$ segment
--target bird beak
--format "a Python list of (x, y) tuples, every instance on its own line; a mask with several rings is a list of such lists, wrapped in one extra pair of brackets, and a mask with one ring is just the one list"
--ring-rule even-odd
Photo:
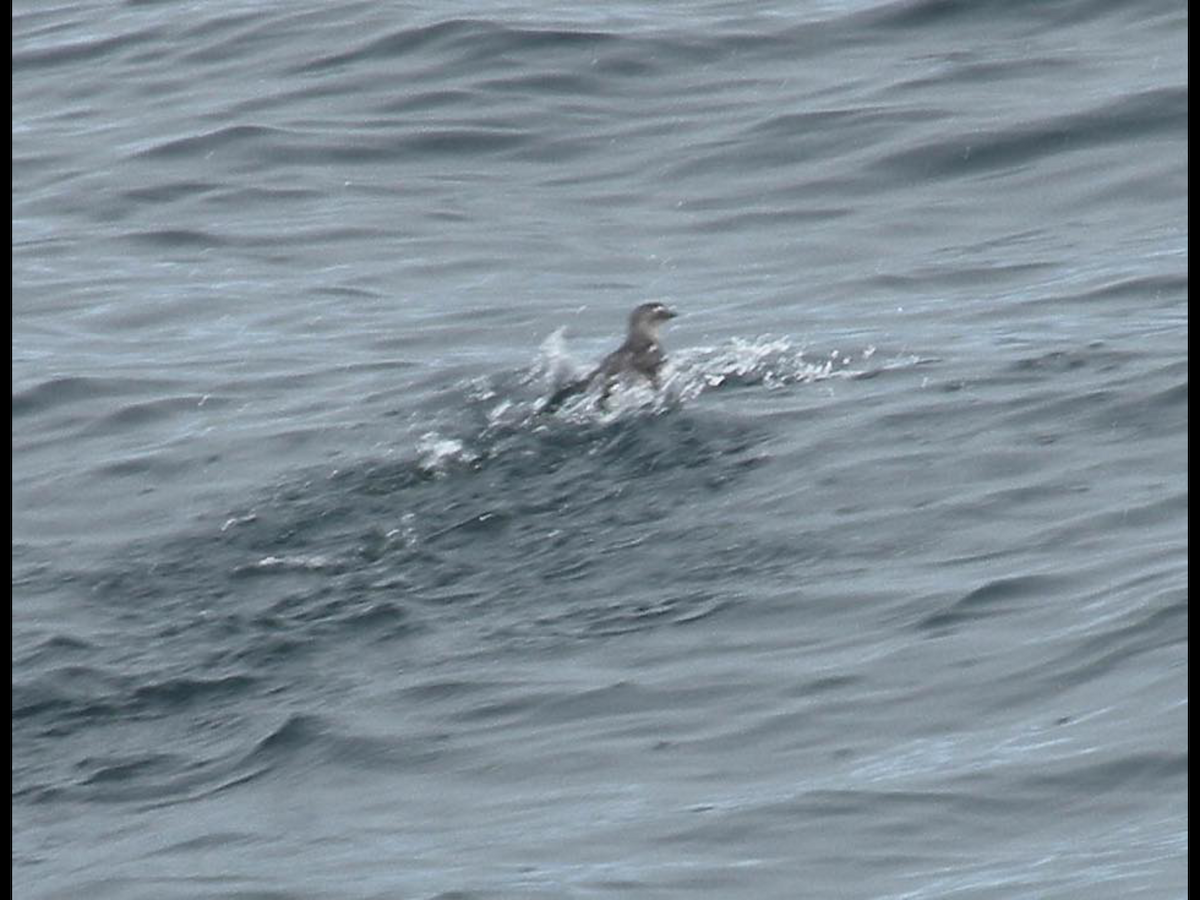
[(679, 313), (674, 310), (668, 308), (663, 311), (666, 319), (672, 319), (678, 317)]

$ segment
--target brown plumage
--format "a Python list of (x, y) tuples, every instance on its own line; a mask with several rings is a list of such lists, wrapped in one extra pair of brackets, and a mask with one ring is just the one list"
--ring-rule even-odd
[(600, 404), (604, 405), (617, 381), (627, 375), (639, 375), (646, 378), (656, 390), (660, 385), (659, 374), (666, 357), (659, 342), (659, 330), (663, 323), (678, 315), (660, 302), (641, 304), (630, 314), (628, 334), (623, 344), (603, 360), (598, 367), (585, 378), (570, 382), (557, 390), (542, 408), (541, 412), (553, 412), (572, 396), (585, 392), (595, 385), (600, 385)]

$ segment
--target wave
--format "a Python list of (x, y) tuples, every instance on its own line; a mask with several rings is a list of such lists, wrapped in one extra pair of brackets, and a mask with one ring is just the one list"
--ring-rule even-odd
[[(762, 550), (736, 538), (715, 549), (709, 542), (675, 540), (690, 524), (676, 514), (752, 475), (770, 457), (768, 429), (736, 414), (705, 412), (697, 401), (702, 394), (751, 388), (777, 390), (830, 379), (860, 377), (910, 361), (875, 362), (871, 349), (813, 357), (784, 337), (681, 349), (674, 355), (660, 393), (636, 387), (615, 393), (613, 406), (602, 410), (585, 398), (550, 417), (540, 410), (557, 376), (579, 367), (556, 332), (528, 368), (462, 384), (457, 432), (429, 430), (399, 459), (366, 458), (334, 468), (295, 474), (238, 508), (224, 511), (200, 531), (126, 547), (107, 567), (84, 573), (30, 572), (29, 579), (53, 577), (87, 591), (92, 609), (119, 622), (121, 639), (152, 649), (140, 675), (102, 675), (106, 641), (46, 644), (21, 655), (25, 663), (65, 654), (61, 665), (27, 683), (14, 679), (14, 718), (41, 729), (77, 730), (115, 717), (165, 717), (190, 704), (237, 705), (243, 693), (269, 690), (324, 650), (346, 642), (363, 647), (391, 645), (452, 622), (480, 646), (600, 638), (631, 631), (685, 625), (719, 613), (734, 602), (710, 589), (713, 579), (760, 561)], [(641, 583), (637, 573), (655, 569), (655, 547), (665, 539), (680, 546), (679, 575), (660, 585)], [(88, 395), (87, 386), (72, 383), (70, 393)], [(597, 577), (609, 599), (597, 601)], [(539, 607), (549, 592), (554, 605)]]

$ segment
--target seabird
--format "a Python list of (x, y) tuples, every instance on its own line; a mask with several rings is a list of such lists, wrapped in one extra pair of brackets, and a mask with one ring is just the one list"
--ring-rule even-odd
[(640, 376), (646, 378), (656, 391), (660, 386), (659, 373), (666, 360), (659, 339), (659, 330), (665, 322), (678, 315), (659, 301), (639, 305), (630, 315), (628, 333), (624, 342), (618, 349), (607, 356), (594, 371), (584, 378), (570, 382), (557, 390), (540, 410), (546, 413), (554, 412), (570, 397), (588, 390), (597, 384), (600, 388), (600, 405), (604, 406), (615, 384), (626, 376)]

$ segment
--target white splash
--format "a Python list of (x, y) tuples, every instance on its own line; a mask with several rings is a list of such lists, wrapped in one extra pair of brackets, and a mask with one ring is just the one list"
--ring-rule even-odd
[(313, 556), (268, 556), (258, 561), (253, 567), (258, 570), (306, 570), (313, 571), (329, 568), (335, 565), (334, 561), (328, 557), (315, 555)]
[(723, 345), (687, 348), (673, 353), (667, 369), (669, 390), (682, 400), (691, 400), (706, 390), (733, 384), (753, 385), (760, 384), (769, 390), (775, 390), (791, 384), (806, 383), (837, 377), (845, 378), (861, 373), (849, 367), (853, 356), (834, 349), (824, 358), (806, 359), (804, 351), (787, 338), (761, 336), (753, 341), (735, 337)]
[(219, 531), (224, 532), (230, 529), (244, 524), (248, 524), (257, 520), (257, 515), (252, 512), (245, 515), (232, 517), (226, 520), (222, 526)]
[(444, 475), (453, 463), (470, 463), (478, 457), (466, 448), (465, 444), (460, 440), (444, 437), (435, 432), (428, 432), (422, 436), (417, 445), (419, 467), (426, 472), (436, 475)]
[(552, 333), (540, 344), (538, 358), (525, 377), (526, 383), (537, 383), (554, 388), (582, 374), (582, 367), (568, 352), (564, 325)]
[[(850, 378), (865, 374), (861, 365), (875, 355), (876, 347), (869, 346), (849, 352), (837, 348), (811, 358), (791, 338), (763, 335), (753, 339), (733, 338), (719, 345), (670, 349), (658, 391), (634, 378), (615, 385), (603, 410), (598, 405), (599, 392), (590, 390), (568, 399), (556, 413), (556, 418), (579, 421), (608, 421), (625, 413), (649, 409), (657, 412), (694, 399), (706, 391), (723, 387), (759, 385), (769, 390), (835, 378)], [(542, 342), (537, 358), (520, 380), (547, 393), (588, 371), (568, 351), (564, 328), (559, 328)], [(490, 425), (531, 416), (541, 401), (531, 404), (503, 401), (489, 415)]]

